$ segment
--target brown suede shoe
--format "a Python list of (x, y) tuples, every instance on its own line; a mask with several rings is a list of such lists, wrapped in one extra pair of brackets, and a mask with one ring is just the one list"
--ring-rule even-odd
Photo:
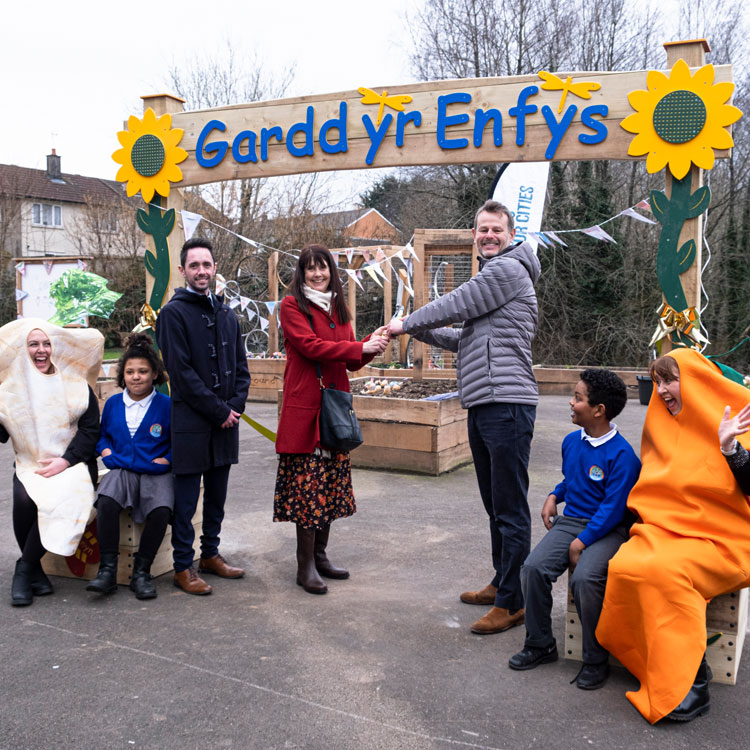
[(243, 577), (246, 572), (242, 569), (237, 567), (233, 567), (227, 564), (226, 560), (219, 554), (209, 558), (200, 558), (198, 569), (198, 573), (205, 573), (214, 574), (220, 577), (234, 579)]
[(187, 593), (197, 595), (206, 595), (212, 592), (212, 587), (199, 577), (194, 568), (192, 567), (174, 574), (174, 585), (181, 589)]
[(507, 609), (493, 606), (490, 611), (471, 626), (471, 631), (478, 634), (490, 634), (502, 632), (525, 622), (525, 610), (521, 609), (511, 615)]
[(489, 584), (479, 591), (471, 591), (463, 592), (460, 596), (461, 601), (468, 604), (479, 605), (494, 605), (497, 588), (493, 584)]

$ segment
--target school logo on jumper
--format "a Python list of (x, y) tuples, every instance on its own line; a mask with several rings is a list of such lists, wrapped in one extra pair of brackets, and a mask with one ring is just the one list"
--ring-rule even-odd
[(156, 438), (161, 437), (162, 433), (162, 425), (156, 423), (151, 426), (150, 431), (150, 435)]
[(592, 465), (589, 470), (589, 477), (594, 481), (602, 481), (604, 477), (604, 473), (602, 468), (596, 465)]

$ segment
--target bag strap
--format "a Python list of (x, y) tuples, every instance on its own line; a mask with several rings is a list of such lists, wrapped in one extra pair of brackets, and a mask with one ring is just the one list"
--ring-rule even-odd
[[(316, 359), (315, 361), (318, 379), (321, 390), (325, 390), (326, 388), (323, 382), (321, 369), (320, 364)], [(312, 332), (315, 333), (312, 322), (312, 316), (308, 314), (307, 316), (310, 327)]]

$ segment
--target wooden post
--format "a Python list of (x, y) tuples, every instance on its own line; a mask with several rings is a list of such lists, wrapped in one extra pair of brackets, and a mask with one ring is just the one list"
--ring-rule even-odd
[[(178, 269), (181, 248), (185, 241), (185, 235), (181, 212), (184, 208), (184, 190), (172, 187), (163, 207), (165, 211), (171, 208), (175, 209), (176, 217), (175, 225), (168, 239), (170, 259), (170, 281), (163, 301), (164, 305), (171, 298), (176, 288), (184, 286), (184, 278)], [(158, 117), (166, 113), (172, 114), (183, 111), (184, 99), (168, 94), (142, 96), (144, 112), (150, 107)], [(146, 272), (146, 300), (149, 300), (155, 279)], [(146, 248), (155, 254), (154, 238), (146, 234)], [(153, 197), (155, 202), (158, 198), (158, 194)]]
[[(279, 256), (278, 251), (273, 251), (268, 258), (268, 276), (269, 292), (268, 290), (269, 301), (278, 303), (278, 260)], [(274, 310), (274, 315), (269, 315), (268, 342), (268, 352), (270, 356), (279, 350), (279, 334), (277, 322), (277, 304)]]
[[(357, 293), (357, 282), (349, 278), (348, 291), (348, 301), (347, 303), (352, 317), (351, 322), (352, 329), (354, 333), (355, 339), (357, 339), (356, 323), (357, 317), (356, 305)], [(362, 265), (364, 261), (364, 257), (360, 254), (356, 254), (352, 259), (350, 266), (351, 270), (358, 270)]]
[[(688, 306), (699, 310), (701, 301), (702, 238), (703, 230), (703, 215), (696, 218), (686, 220), (679, 236), (677, 247), (681, 247), (687, 240), (694, 239), (696, 247), (696, 255), (693, 265), (680, 277)], [(706, 39), (693, 40), (672, 42), (663, 44), (667, 55), (667, 64), (670, 70), (681, 57), (692, 68), (705, 66), (705, 54), (711, 50)], [(691, 191), (693, 192), (703, 184), (703, 170), (691, 164)], [(668, 197), (671, 197), (673, 179), (668, 167), (665, 171), (665, 191)], [(671, 350), (672, 346), (671, 338), (668, 336), (661, 340), (661, 353), (664, 354)]]
[[(392, 317), (392, 277), (390, 265), (387, 262), (380, 265), (386, 278), (383, 282), (384, 298), (384, 325), (388, 324)], [(382, 356), (385, 363), (389, 363), (393, 360), (392, 352), (393, 342), (389, 342)], [(393, 247), (388, 247), (383, 249), (386, 257), (390, 258), (394, 251)]]
[[(413, 248), (420, 261), (413, 264), (413, 288), (414, 294), (413, 309), (417, 310), (426, 304), (427, 300), (425, 292), (426, 259), (425, 246), (425, 229), (415, 229), (414, 233)], [(413, 380), (423, 380), (423, 361), (426, 348), (423, 343), (414, 338), (413, 343)]]

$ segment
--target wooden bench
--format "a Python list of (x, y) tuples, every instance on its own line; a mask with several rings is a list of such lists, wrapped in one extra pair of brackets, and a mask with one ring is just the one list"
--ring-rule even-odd
[[(736, 682), (745, 636), (748, 612), (748, 587), (740, 590), (716, 597), (707, 606), (706, 622), (708, 639), (718, 634), (720, 637), (707, 648), (707, 660), (713, 672), (713, 682), (734, 685)], [(564, 656), (568, 659), (581, 661), (582, 656), (582, 632), (571, 589), (568, 588), (566, 619)], [(615, 666), (622, 666), (619, 661), (610, 656), (610, 663)]]

